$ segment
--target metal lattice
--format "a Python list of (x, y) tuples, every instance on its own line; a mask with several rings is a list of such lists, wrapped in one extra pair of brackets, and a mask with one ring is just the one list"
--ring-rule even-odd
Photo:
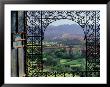
[[(31, 64), (31, 62), (29, 67), (32, 67), (36, 69), (34, 65), (38, 64), (37, 65), (37, 70), (34, 71), (32, 76), (36, 76), (38, 72), (40, 74), (41, 74), (43, 66), (42, 63), (42, 42), (45, 30), (49, 24), (55, 21), (62, 19), (66, 19), (71, 20), (79, 24), (82, 28), (84, 32), (86, 41), (86, 71), (84, 76), (99, 76), (100, 66), (99, 68), (100, 59), (99, 61), (100, 53), (100, 41), (99, 43), (100, 37), (100, 33), (99, 35), (100, 27), (99, 21), (100, 19), (100, 11), (27, 11), (26, 13), (27, 23), (27, 44), (30, 43), (29, 40), (28, 39), (33, 39), (30, 41), (32, 41), (31, 43), (34, 43), (36, 41), (40, 43), (35, 45), (37, 46), (35, 46), (32, 44), (32, 52), (27, 52), (27, 56), (31, 55), (30, 56), (32, 57), (28, 57), (32, 59), (33, 56), (36, 56), (36, 62)], [(31, 71), (28, 67), (28, 74)], [(83, 72), (76, 72), (80, 74)], [(62, 72), (60, 75), (63, 74)], [(29, 47), (28, 45), (27, 48)], [(73, 73), (72, 75), (74, 76)], [(30, 36), (31, 35), (33, 36)], [(31, 53), (33, 54), (30, 54)], [(52, 75), (52, 72), (51, 73)], [(54, 75), (54, 72), (53, 73)], [(45, 76), (45, 73), (44, 74)]]

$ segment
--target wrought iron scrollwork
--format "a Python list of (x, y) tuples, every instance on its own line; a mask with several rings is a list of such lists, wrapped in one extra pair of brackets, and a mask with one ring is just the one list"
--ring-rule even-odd
[[(83, 30), (85, 35), (86, 45), (86, 71), (82, 72), (83, 71), (78, 72), (80, 71), (69, 73), (68, 71), (68, 74), (72, 75), (74, 78), (74, 73), (76, 73), (80, 75), (81, 76), (90, 76), (88, 77), (96, 76), (100, 76), (100, 22), (99, 24), (100, 18), (100, 11), (85, 11), (75, 10), (73, 11), (26, 11), (26, 21), (25, 19), (27, 26), (26, 24), (27, 40), (27, 44), (26, 42), (27, 47), (26, 51), (27, 51), (26, 55), (28, 62), (27, 60), (28, 65), (27, 68), (28, 76), (45, 76), (45, 77), (49, 76), (53, 76), (57, 77), (58, 76), (62, 76), (66, 77), (66, 76), (65, 72), (60, 73), (54, 72), (44, 72), (42, 71), (43, 67), (42, 58), (42, 41), (44, 37), (44, 34), (45, 30), (49, 24), (55, 21), (62, 19), (66, 19), (71, 20), (77, 23), (81, 26)], [(36, 43), (37, 41), (37, 44), (32, 44), (35, 43)]]

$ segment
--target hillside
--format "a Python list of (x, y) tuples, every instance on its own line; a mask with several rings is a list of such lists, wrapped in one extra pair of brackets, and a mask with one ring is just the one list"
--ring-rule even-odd
[(67, 25), (53, 26), (48, 26), (44, 34), (44, 38), (45, 42), (46, 40), (50, 41), (49, 40), (53, 41), (58, 40), (64, 40), (69, 39), (67, 40), (72, 40), (76, 39), (82, 41), (84, 37), (83, 29), (78, 25), (74, 24), (70, 25), (66, 24)]

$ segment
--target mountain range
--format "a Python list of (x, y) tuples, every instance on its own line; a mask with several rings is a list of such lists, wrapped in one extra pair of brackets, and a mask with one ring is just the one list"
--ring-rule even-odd
[(67, 25), (69, 24), (63, 24), (65, 25), (54, 26), (52, 25), (47, 27), (47, 28), (44, 33), (44, 40), (54, 40), (58, 39), (62, 40), (64, 39), (75, 40), (73, 39), (83, 40), (84, 36), (84, 34), (83, 30), (79, 25), (75, 24)]

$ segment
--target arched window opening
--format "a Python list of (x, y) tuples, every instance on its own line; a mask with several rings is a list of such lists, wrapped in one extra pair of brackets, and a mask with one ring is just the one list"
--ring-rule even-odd
[(60, 19), (62, 20), (58, 20), (50, 24), (46, 29), (44, 33), (43, 48), (43, 60), (44, 62), (43, 67), (43, 71), (46, 72), (65, 72), (80, 71), (84, 71), (85, 69), (86, 61), (86, 57), (85, 53), (86, 51), (86, 47), (84, 37), (84, 32), (82, 28), (76, 23), (70, 20), (66, 19)]

